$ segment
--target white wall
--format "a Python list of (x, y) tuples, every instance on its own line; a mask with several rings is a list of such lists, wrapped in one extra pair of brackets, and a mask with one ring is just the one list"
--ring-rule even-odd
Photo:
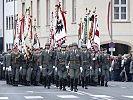
[[(6, 16), (12, 16), (12, 14), (14, 18), (14, 1), (10, 2), (7, 2), (6, 4), (6, 0), (3, 1), (5, 1), (4, 4), (4, 13), (5, 11), (4, 20), (4, 24), (5, 22), (4, 27), (4, 31), (5, 29), (4, 34), (4, 50), (5, 52), (7, 50), (6, 46), (7, 42), (8, 44), (11, 43), (13, 44), (13, 35), (14, 37), (13, 31), (14, 33), (13, 29), (7, 30), (6, 29)], [(15, 16), (17, 13), (17, 0), (15, 0)], [(18, 1), (19, 1), (20, 0), (18, 0)]]

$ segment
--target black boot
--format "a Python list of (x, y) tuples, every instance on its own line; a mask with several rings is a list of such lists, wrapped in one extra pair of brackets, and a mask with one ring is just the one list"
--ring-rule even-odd
[(31, 86), (31, 85), (30, 81), (27, 81), (26, 84), (26, 86)]
[(105, 87), (108, 87), (108, 85), (106, 81), (105, 83)]
[(62, 88), (62, 79), (60, 79), (60, 91)]
[(41, 84), (37, 81), (36, 80), (35, 86), (40, 86)]
[(75, 79), (74, 84), (74, 92), (77, 92), (78, 91), (77, 87), (78, 79)]
[(89, 89), (87, 88), (88, 82), (88, 80), (86, 76), (85, 81), (85, 89)]
[(63, 91), (66, 91), (66, 87), (65, 89), (66, 85), (66, 79), (63, 79)]
[(71, 83), (70, 86), (71, 84), (71, 89), (69, 90), (73, 91), (73, 85), (74, 79), (71, 79)]
[(84, 81), (84, 77), (82, 77), (82, 88), (84, 88), (85, 82)]
[(59, 86), (59, 78), (57, 74), (56, 77), (56, 84), (55, 82), (57, 89)]
[(43, 77), (43, 84), (46, 89), (47, 84), (46, 77)]
[(49, 75), (47, 81), (48, 85), (47, 83), (48, 89), (50, 89), (50, 77)]
[(104, 76), (101, 76), (101, 86), (104, 86)]
[(15, 81), (15, 84), (12, 86), (18, 86), (18, 81)]

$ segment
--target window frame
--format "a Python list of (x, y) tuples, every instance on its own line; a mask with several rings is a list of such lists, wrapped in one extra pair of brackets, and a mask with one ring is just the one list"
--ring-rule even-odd
[[(115, 1), (113, 0), (112, 4), (113, 2), (113, 10), (112, 8), (113, 12), (113, 21), (128, 21), (129, 20), (129, 16), (128, 12), (129, 4), (128, 6), (129, 2), (130, 1), (126, 0), (126, 4), (121, 4), (121, 0), (119, 0), (119, 4), (114, 4)], [(121, 9), (122, 7), (126, 7), (126, 19), (122, 19), (122, 16), (121, 18), (122, 14)], [(115, 19), (114, 17), (115, 15), (114, 8), (117, 7), (119, 8), (119, 19)]]

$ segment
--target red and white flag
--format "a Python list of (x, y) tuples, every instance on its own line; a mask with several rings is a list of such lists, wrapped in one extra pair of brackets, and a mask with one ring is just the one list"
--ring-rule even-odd
[(97, 52), (98, 51), (100, 50), (100, 35), (98, 23), (98, 15), (94, 13), (92, 16), (92, 22), (91, 26), (92, 24), (91, 29), (91, 36), (90, 34), (91, 45), (92, 49)]

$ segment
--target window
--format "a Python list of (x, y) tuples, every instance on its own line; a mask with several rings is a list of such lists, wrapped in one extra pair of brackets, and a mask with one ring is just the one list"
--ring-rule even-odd
[(37, 26), (40, 26), (40, 0), (37, 0)]
[(8, 30), (8, 16), (6, 16), (6, 30)]
[(14, 22), (13, 17), (12, 15), (11, 17), (11, 29), (13, 29)]
[(46, 24), (49, 25), (50, 25), (50, 0), (46, 0)]
[(76, 0), (72, 0), (72, 22), (74, 22), (75, 24), (76, 20)]
[(114, 11), (114, 18), (112, 19), (117, 20), (127, 21), (128, 19), (128, 0), (114, 0), (114, 9), (113, 7)]
[(9, 30), (12, 28), (10, 27), (11, 25), (11, 18), (9, 16)]
[(66, 10), (66, 0), (62, 0), (62, 10)]
[(25, 3), (22, 3), (22, 16), (25, 15)]

